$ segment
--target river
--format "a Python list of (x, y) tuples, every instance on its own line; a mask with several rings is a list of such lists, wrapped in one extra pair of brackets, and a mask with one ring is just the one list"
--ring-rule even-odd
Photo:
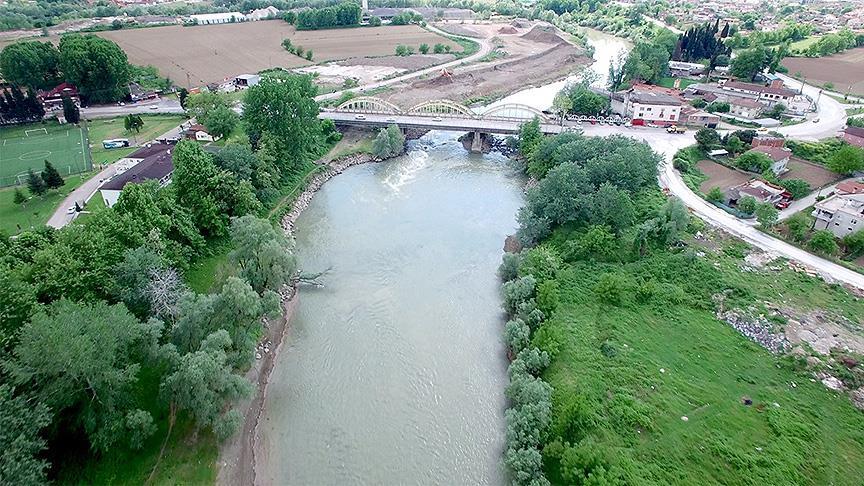
[(409, 144), (408, 154), (382, 163), (354, 167), (325, 184), (296, 223), (298, 259), (304, 269), (314, 271), (332, 267), (323, 289), (302, 288), (299, 305), (272, 375), (261, 429), (265, 456), (261, 480), (273, 484), (502, 484), (506, 371), (506, 353), (502, 341), (503, 323), (496, 270), (501, 258), (504, 238), (515, 231), (515, 215), (522, 202), (522, 178), (503, 155), (469, 155), (451, 132), (433, 132)]

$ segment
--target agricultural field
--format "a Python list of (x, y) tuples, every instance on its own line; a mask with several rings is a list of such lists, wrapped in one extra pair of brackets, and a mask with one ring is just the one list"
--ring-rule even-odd
[(792, 57), (784, 59), (783, 64), (791, 74), (800, 72), (808, 83), (820, 86), (830, 82), (834, 85), (834, 89), (842, 93), (848, 92), (858, 94), (864, 94), (864, 48), (856, 48), (836, 55), (819, 58)]
[[(359, 57), (374, 57), (394, 54), (396, 45), (405, 44), (416, 49), (422, 42), (431, 45), (438, 43), (449, 45), (457, 52), (461, 49), (457, 43), (414, 25), (372, 27), (309, 31), (296, 31), (294, 27), (280, 20), (189, 27), (175, 26), (102, 32), (98, 34), (119, 44), (125, 50), (132, 64), (156, 66), (161, 74), (184, 86), (188, 83), (194, 86), (215, 82), (243, 73), (255, 73), (271, 67), (295, 68), (317, 62)], [(285, 38), (291, 39), (292, 44), (314, 52), (312, 62), (289, 53), (280, 45)]]
[(63, 177), (89, 170), (91, 165), (87, 158), (85, 133), (76, 125), (62, 125), (49, 122), (42, 124), (30, 124), (0, 129), (0, 186), (9, 186), (23, 181), (29, 168), (39, 173), (43, 168), (45, 159), (51, 162)]

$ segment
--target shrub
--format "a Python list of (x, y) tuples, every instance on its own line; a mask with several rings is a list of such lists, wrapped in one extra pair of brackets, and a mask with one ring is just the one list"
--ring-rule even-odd
[(761, 174), (765, 171), (770, 169), (772, 165), (772, 160), (766, 155), (760, 152), (753, 151), (749, 151), (742, 154), (735, 159), (735, 165), (741, 169)]
[(838, 251), (838, 246), (833, 233), (827, 230), (819, 230), (814, 233), (809, 242), (808, 245), (814, 251), (828, 255), (835, 255)]
[(854, 258), (864, 253), (864, 230), (860, 230), (845, 236), (842, 241), (850, 258)]
[(709, 128), (701, 128), (695, 133), (695, 138), (699, 147), (706, 151), (711, 149), (720, 143), (720, 137), (716, 130)]
[(502, 258), (502, 262), (498, 270), (499, 279), (506, 282), (512, 280), (518, 276), (518, 272), (521, 261), (521, 255), (516, 253), (505, 253)]
[(706, 196), (707, 199), (712, 202), (723, 202), (724, 198), (724, 194), (720, 187), (715, 186), (710, 189)]
[(803, 241), (809, 228), (810, 223), (806, 215), (800, 212), (794, 214), (786, 220), (786, 224), (790, 237), (795, 241), (799, 242)]
[(621, 303), (626, 284), (624, 280), (620, 275), (613, 273), (604, 273), (598, 280), (594, 288), (595, 293), (600, 301), (607, 304), (618, 305)]
[(380, 159), (384, 159), (397, 156), (404, 151), (405, 138), (398, 126), (394, 125), (390, 125), (385, 129), (381, 129), (373, 144), (372, 152), (374, 156)]
[(545, 315), (551, 315), (557, 307), (560, 296), (560, 287), (557, 281), (553, 280), (548, 280), (538, 285), (536, 302), (539, 309)]
[(445, 45), (440, 43), (436, 43), (433, 47), (433, 52), (436, 54), (442, 54), (446, 52), (447, 50)]
[(374, 27), (379, 26), (382, 24), (380, 17), (376, 16), (371, 16), (369, 19), (369, 25)]
[(401, 44), (396, 46), (395, 51), (396, 55), (399, 56), (409, 56), (413, 53), (413, 49), (409, 46), (403, 45)]
[(515, 355), (527, 346), (530, 340), (530, 328), (519, 318), (510, 320), (506, 323), (504, 328), (505, 342), (510, 352)]
[(791, 179), (787, 180), (781, 180), (780, 185), (786, 189), (791, 194), (793, 199), (800, 199), (808, 195), (812, 190), (810, 185), (806, 181), (799, 179)]
[(424, 43), (420, 44), (420, 45), (418, 49), (420, 53), (425, 54), (426, 54), (429, 52), (430, 48), (428, 44)]
[(700, 98), (697, 98), (692, 100), (690, 104), (695, 108), (700, 109), (704, 108), (708, 105), (707, 104), (704, 99)]
[(561, 257), (555, 249), (547, 245), (540, 245), (524, 252), (519, 270), (519, 275), (532, 275), (539, 283), (554, 278), (556, 274), (563, 264)]
[(706, 106), (706, 111), (713, 113), (728, 113), (730, 110), (730, 106), (728, 102), (715, 101)]
[(757, 220), (764, 228), (771, 228), (778, 222), (779, 213), (777, 209), (772, 205), (768, 203), (759, 203), (754, 211)]
[(536, 280), (533, 276), (528, 275), (507, 282), (501, 287), (504, 295), (504, 307), (509, 315), (515, 315), (520, 305), (534, 298), (536, 286)]
[(737, 208), (742, 212), (748, 214), (752, 214), (756, 209), (757, 203), (756, 199), (752, 196), (745, 196), (739, 200), (737, 204)]

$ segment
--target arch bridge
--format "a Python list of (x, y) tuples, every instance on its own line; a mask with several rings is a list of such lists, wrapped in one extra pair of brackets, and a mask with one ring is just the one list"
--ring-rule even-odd
[(431, 100), (423, 102), (406, 109), (401, 108), (381, 98), (360, 96), (346, 101), (330, 111), (345, 113), (370, 114), (381, 114), (428, 117), (433, 118), (458, 118), (478, 120), (528, 121), (536, 117), (542, 123), (548, 123), (554, 121), (550, 116), (530, 106), (521, 104), (503, 104), (489, 107), (482, 111), (476, 111), (460, 103), (445, 99)]

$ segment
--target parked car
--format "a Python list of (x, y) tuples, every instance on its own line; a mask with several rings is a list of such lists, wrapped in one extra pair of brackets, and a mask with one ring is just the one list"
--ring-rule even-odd
[(356, 114), (354, 118), (358, 120), (364, 120), (366, 119), (365, 115), (361, 114)]

